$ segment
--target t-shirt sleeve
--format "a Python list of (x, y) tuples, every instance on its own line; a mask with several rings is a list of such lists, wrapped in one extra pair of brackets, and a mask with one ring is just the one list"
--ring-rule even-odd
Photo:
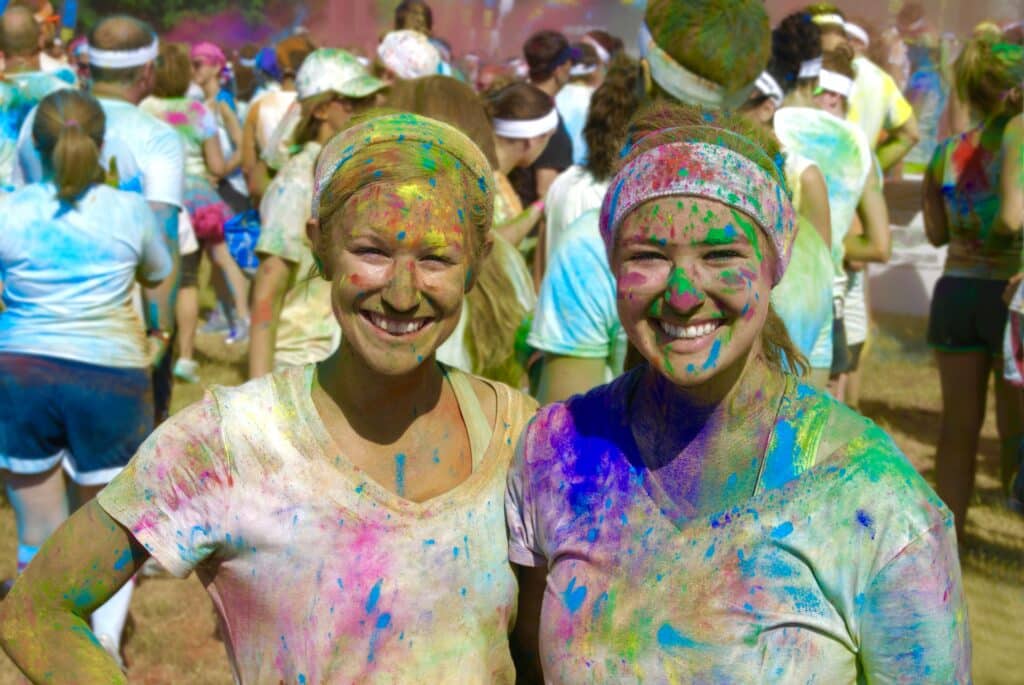
[(33, 108), (26, 117), (20, 129), (17, 141), (17, 147), (18, 163), (13, 171), (12, 178), (12, 184), (16, 187), (27, 184), (41, 181), (43, 175), (42, 160), (33, 142), (32, 131), (37, 107)]
[(184, 149), (179, 135), (169, 127), (152, 136), (148, 142), (146, 160), (139, 160), (144, 178), (143, 185), (143, 194), (147, 201), (163, 203), (183, 208), (184, 164)]
[(913, 113), (913, 108), (909, 102), (899, 89), (894, 80), (887, 74), (885, 74), (886, 82), (885, 88), (886, 94), (886, 113), (885, 130), (891, 130), (898, 129), (908, 121)]
[(218, 134), (218, 130), (217, 121), (212, 110), (201, 102), (194, 101), (189, 104), (193, 111), (193, 116), (195, 123), (195, 128), (197, 136), (200, 141), (204, 141)]
[(573, 153), (572, 142), (560, 117), (559, 124), (544, 150), (535, 162), (534, 167), (538, 169), (554, 169), (561, 173), (573, 164)]
[(233, 465), (227, 455), (221, 432), (221, 419), (216, 400), (210, 392), (203, 400), (186, 408), (161, 425), (143, 444), (128, 465), (98, 496), (99, 505), (113, 518), (126, 527), (156, 560), (176, 577), (183, 577), (215, 553), (224, 537), (222, 527), (229, 518), (230, 496), (235, 477)]
[(529, 434), (536, 423), (530, 422), (520, 436), (511, 468), (508, 475), (505, 502), (506, 516), (509, 538), (509, 558), (512, 563), (527, 567), (539, 567), (547, 565), (547, 561), (538, 544), (535, 502), (531, 492), (530, 483), (531, 474), (525, 452), (529, 443)]
[(542, 282), (529, 341), (530, 346), (548, 353), (583, 358), (609, 358), (615, 343), (615, 327), (618, 320), (615, 305), (615, 285), (605, 257), (603, 244), (598, 236), (576, 236), (569, 234), (558, 246)]
[(139, 271), (145, 280), (152, 282), (163, 280), (171, 273), (173, 266), (172, 256), (169, 252), (161, 227), (157, 224), (157, 218), (147, 203), (139, 196), (135, 194), (121, 193), (131, 202), (133, 209), (133, 222), (140, 227), (142, 234), (141, 256)]
[(966, 605), (951, 516), (943, 522), (935, 524), (910, 542), (875, 575), (866, 591), (858, 598), (860, 657), (867, 683), (968, 683), (971, 677), (971, 649)]
[(261, 228), (255, 251), (279, 257), (293, 263), (300, 263), (305, 252), (309, 250), (305, 230), (305, 218), (309, 216), (312, 192), (305, 183), (299, 183), (283, 176), (271, 183), (260, 205)]

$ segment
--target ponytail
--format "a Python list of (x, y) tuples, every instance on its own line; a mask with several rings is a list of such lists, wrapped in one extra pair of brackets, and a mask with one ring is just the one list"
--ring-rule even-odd
[(76, 90), (67, 89), (55, 92), (43, 99), (38, 108), (33, 126), (33, 136), (36, 147), (43, 159), (45, 165), (52, 174), (58, 197), (63, 203), (74, 203), (93, 185), (103, 181), (105, 175), (100, 164), (100, 152), (105, 129), (105, 119), (102, 109), (94, 97)]
[(97, 142), (84, 132), (80, 124), (75, 119), (68, 119), (58, 135), (50, 160), (54, 175), (54, 182), (57, 188), (57, 196), (63, 202), (71, 203), (78, 199), (90, 186), (103, 179), (99, 163), (100, 159), (100, 150)]

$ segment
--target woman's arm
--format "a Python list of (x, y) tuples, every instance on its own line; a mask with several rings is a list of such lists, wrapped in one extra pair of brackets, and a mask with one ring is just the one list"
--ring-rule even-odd
[(236, 114), (226, 102), (222, 101), (216, 101), (215, 104), (220, 115), (220, 119), (234, 148), (234, 152), (230, 158), (226, 161), (226, 171), (225, 176), (232, 174), (241, 167), (241, 154), (243, 139), (242, 127)]
[(809, 166), (801, 175), (801, 192), (800, 205), (797, 209), (798, 213), (809, 221), (820, 235), (827, 246), (831, 247), (831, 217), (826, 182), (818, 166)]
[(212, 135), (203, 141), (202, 148), (204, 159), (207, 169), (215, 181), (224, 177), (228, 172), (228, 168), (224, 158), (222, 149), (218, 135)]
[(586, 358), (546, 353), (543, 357), (541, 375), (537, 392), (537, 400), (543, 404), (562, 401), (578, 394), (583, 394), (605, 383), (607, 361), (603, 358)]
[(1019, 114), (1008, 123), (1005, 130), (1002, 144), (1004, 155), (999, 191), (1000, 207), (993, 230), (1002, 233), (1013, 233), (1020, 232), (1024, 226), (1024, 114)]
[(93, 499), (81, 508), (52, 535), (0, 605), (0, 643), (8, 655), (31, 681), (51, 683), (127, 683), (126, 677), (100, 644), (90, 628), (89, 616), (131, 578), (148, 557), (146, 550)]
[(512, 245), (518, 247), (519, 243), (529, 235), (543, 215), (544, 203), (539, 201), (532, 204), (517, 216), (495, 227), (496, 231)]
[(296, 275), (297, 265), (278, 256), (260, 252), (260, 262), (254, 279), (252, 297), (253, 302), (249, 362), (249, 377), (254, 378), (273, 372), (277, 331), (283, 306), (284, 299), (289, 283)]
[(539, 635), (542, 604), (546, 585), (547, 571), (546, 566), (529, 567), (512, 564), (518, 579), (519, 589), (517, 619), (509, 641), (517, 676), (516, 682), (520, 685), (543, 683), (542, 668), (539, 647)]
[(942, 195), (942, 188), (940, 182), (936, 180), (936, 175), (931, 165), (925, 172), (922, 188), (922, 207), (926, 237), (933, 246), (939, 247), (948, 243), (950, 239), (945, 206)]
[(859, 235), (848, 233), (844, 240), (845, 255), (847, 260), (857, 262), (887, 262), (891, 256), (891, 229), (889, 225), (888, 210), (878, 175), (873, 168), (869, 176), (857, 209), (857, 214), (863, 228), (863, 233)]

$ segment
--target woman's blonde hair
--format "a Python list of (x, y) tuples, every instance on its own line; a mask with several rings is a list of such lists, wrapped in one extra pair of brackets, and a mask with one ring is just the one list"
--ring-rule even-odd
[(38, 107), (32, 129), (34, 143), (46, 166), (52, 171), (58, 197), (62, 202), (73, 203), (91, 186), (103, 180), (104, 172), (100, 164), (100, 154), (105, 131), (105, 116), (98, 102), (93, 96), (77, 90), (65, 89), (50, 94), (41, 101)]
[(1021, 85), (1024, 80), (1024, 47), (999, 40), (989, 35), (983, 35), (969, 40), (953, 66), (958, 93), (985, 116), (1020, 112), (1022, 107)]
[[(760, 167), (788, 193), (788, 189), (782, 168), (781, 146), (771, 131), (755, 125), (741, 115), (706, 110), (688, 105), (660, 102), (643, 109), (634, 119), (631, 128), (632, 145), (623, 156), (622, 165), (657, 146), (675, 141), (708, 143), (725, 147), (745, 157)], [(805, 376), (810, 364), (793, 342), (782, 320), (769, 303), (767, 318), (761, 332), (762, 354), (769, 365), (781, 372)], [(763, 244), (765, 252), (776, 258), (773, 241), (765, 237)]]

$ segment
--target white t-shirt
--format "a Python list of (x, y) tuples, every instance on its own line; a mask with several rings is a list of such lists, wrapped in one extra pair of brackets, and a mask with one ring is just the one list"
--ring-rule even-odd
[(93, 186), (78, 203), (58, 216), (61, 206), (52, 182), (27, 185), (0, 200), (0, 277), (6, 309), (0, 317), (0, 351), (54, 357), (110, 367), (141, 368), (148, 365), (144, 328), (132, 304), (131, 293), (138, 273), (147, 281), (158, 281), (169, 275), (172, 263), (152, 210), (138, 194), (116, 190), (103, 185)]
[(585, 212), (594, 209), (599, 210), (610, 181), (598, 181), (583, 166), (573, 165), (558, 175), (552, 183), (545, 198), (546, 238), (546, 262), (550, 262), (553, 253), (570, 225)]
[(528, 341), (533, 348), (552, 354), (571, 357), (605, 359), (607, 367), (606, 378), (610, 380), (622, 373), (627, 346), (627, 338), (618, 317), (615, 280), (607, 261), (605, 246), (598, 228), (599, 210), (592, 210), (582, 215), (570, 228), (549, 263), (540, 289), (533, 325)]
[(556, 107), (572, 142), (573, 152), (573, 163), (577, 165), (584, 165), (588, 157), (588, 149), (583, 133), (589, 111), (590, 103), (595, 89), (590, 86), (578, 83), (569, 83), (562, 87), (555, 97)]
[[(106, 117), (106, 124), (103, 155), (105, 159), (118, 159), (119, 184), (120, 189), (141, 192), (147, 201), (162, 203), (178, 207), (183, 207), (184, 167), (184, 152), (181, 138), (173, 128), (129, 102), (103, 98), (98, 99)], [(22, 126), (18, 141), (19, 173), (25, 182), (39, 182), (43, 177), (42, 162), (33, 143), (31, 130), (35, 114), (34, 109)], [(125, 169), (129, 167), (139, 170), (136, 176), (125, 175)], [(123, 156), (132, 158), (131, 165), (119, 162)]]
[(168, 571), (181, 578), (195, 569), (223, 619), (225, 641), (237, 683), (406, 683), (511, 684), (516, 680), (507, 639), (515, 615), (516, 581), (509, 564), (503, 500), (507, 472), (519, 434), (534, 411), (535, 402), (503, 385), (490, 383), (497, 397), (496, 421), (489, 427), (472, 387), (454, 370), (448, 374), (464, 417), (476, 413), (490, 433), (475, 442), (470, 418), (465, 419), (473, 447), (473, 473), (451, 491), (420, 503), (407, 500), (372, 480), (351, 462), (329, 436), (311, 397), (315, 366), (289, 368), (235, 388), (214, 388), (204, 399), (170, 418), (146, 441), (124, 471), (98, 497), (99, 505), (122, 524)]

